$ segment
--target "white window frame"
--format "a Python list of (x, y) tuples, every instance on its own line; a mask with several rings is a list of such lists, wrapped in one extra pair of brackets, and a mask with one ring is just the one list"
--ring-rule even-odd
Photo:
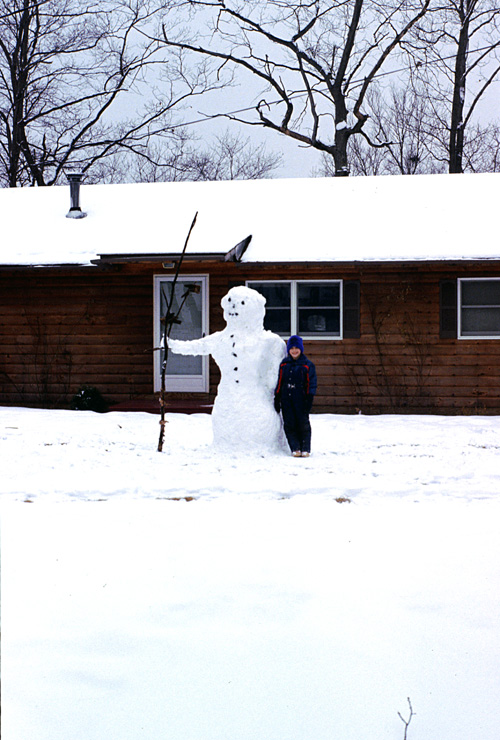
[[(171, 392), (188, 392), (209, 393), (209, 356), (202, 356), (202, 375), (168, 375), (168, 363), (167, 368), (166, 391)], [(174, 275), (161, 275), (153, 275), (153, 323), (154, 348), (160, 347), (163, 339), (160, 324), (160, 287), (162, 282), (170, 282), (174, 281)], [(196, 275), (189, 275), (183, 274), (178, 276), (178, 282), (185, 282), (198, 281), (202, 282), (202, 335), (204, 336), (209, 333), (209, 278), (208, 274)], [(158, 392), (161, 388), (161, 351), (153, 351), (154, 377), (154, 391)]]
[[(305, 283), (309, 284), (314, 283), (329, 283), (339, 285), (340, 317), (340, 326), (339, 335), (325, 333), (320, 335), (314, 334), (303, 333), (299, 336), (310, 341), (341, 341), (343, 338), (343, 279), (312, 279), (314, 280), (302, 279), (296, 280), (290, 279), (272, 280), (266, 279), (254, 279), (245, 281), (248, 288), (253, 286), (251, 285), (256, 283), (281, 284), (290, 284), (290, 307), (291, 317), (290, 326), (291, 328), (290, 335), (298, 334), (298, 285)], [(279, 335), (283, 337), (288, 336), (284, 334)]]
[(472, 334), (462, 335), (462, 283), (467, 282), (495, 281), (500, 283), (500, 277), (485, 277), (483, 278), (458, 278), (457, 283), (458, 283), (457, 298), (457, 337), (461, 340), (500, 340), (500, 335), (470, 335)]

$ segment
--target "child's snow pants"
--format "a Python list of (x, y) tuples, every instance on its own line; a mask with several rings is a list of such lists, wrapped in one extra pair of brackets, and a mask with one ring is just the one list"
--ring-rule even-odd
[(311, 427), (309, 418), (309, 414), (302, 404), (299, 406), (293, 405), (286, 402), (282, 404), (282, 412), (284, 427), (284, 431), (289, 445), (292, 452), (298, 451), (307, 452), (311, 452)]

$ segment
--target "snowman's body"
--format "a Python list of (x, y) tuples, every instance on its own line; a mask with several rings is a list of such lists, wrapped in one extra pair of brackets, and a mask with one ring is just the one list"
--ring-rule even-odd
[(274, 409), (273, 401), (279, 366), (286, 353), (286, 345), (278, 335), (264, 329), (265, 299), (255, 290), (241, 286), (231, 289), (221, 302), (227, 325), (225, 329), (198, 340), (184, 341), (168, 339), (168, 347), (174, 352), (187, 355), (204, 355), (211, 354), (220, 368), (221, 378), (212, 414), (214, 444), (227, 450), (264, 451), (283, 449), (283, 440), (281, 419)]

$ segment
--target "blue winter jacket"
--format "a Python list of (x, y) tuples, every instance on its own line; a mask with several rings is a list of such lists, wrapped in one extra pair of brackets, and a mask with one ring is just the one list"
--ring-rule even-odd
[(282, 406), (293, 405), (299, 408), (309, 409), (317, 389), (317, 377), (314, 364), (302, 353), (296, 360), (289, 355), (280, 363), (278, 382), (275, 391), (275, 396), (280, 401)]

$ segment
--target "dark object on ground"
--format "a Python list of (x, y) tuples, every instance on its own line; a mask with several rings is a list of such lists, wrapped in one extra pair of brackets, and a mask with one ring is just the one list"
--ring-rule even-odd
[(73, 397), (70, 404), (70, 408), (73, 410), (89, 410), (101, 413), (107, 411), (108, 406), (101, 393), (97, 388), (90, 386), (82, 386), (79, 390)]

